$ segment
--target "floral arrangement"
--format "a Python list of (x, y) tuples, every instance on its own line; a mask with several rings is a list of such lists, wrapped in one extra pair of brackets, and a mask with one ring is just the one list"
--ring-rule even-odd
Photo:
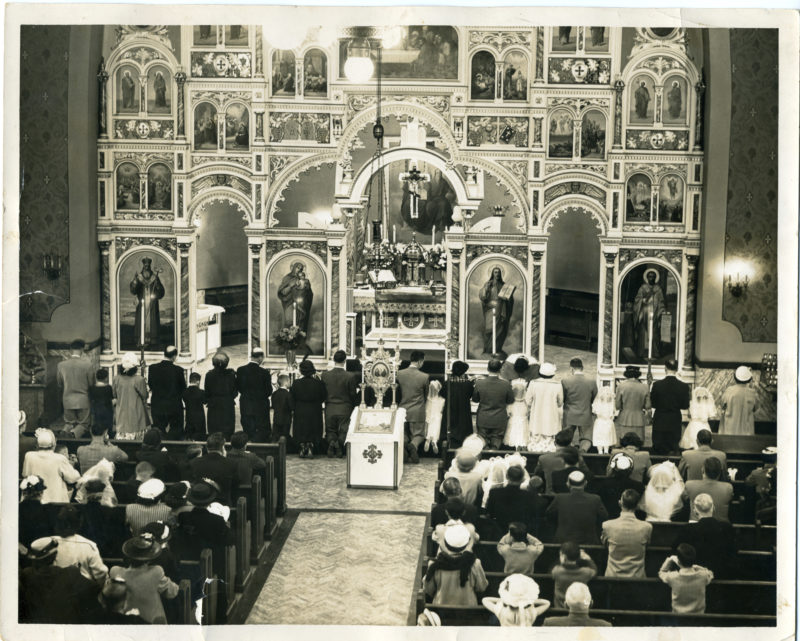
[(277, 344), (285, 348), (292, 349), (296, 349), (302, 342), (306, 336), (306, 332), (305, 332), (295, 325), (282, 328), (274, 337)]
[(447, 253), (443, 246), (437, 243), (427, 252), (426, 263), (428, 267), (434, 270), (445, 270), (447, 267)]

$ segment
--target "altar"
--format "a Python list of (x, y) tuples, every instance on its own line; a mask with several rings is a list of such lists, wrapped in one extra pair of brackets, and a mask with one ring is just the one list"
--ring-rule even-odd
[(403, 442), (405, 415), (405, 409), (396, 407), (382, 408), (356, 407), (353, 412), (346, 440), (347, 465), (346, 482), (348, 488), (397, 489), (402, 478), (404, 457)]

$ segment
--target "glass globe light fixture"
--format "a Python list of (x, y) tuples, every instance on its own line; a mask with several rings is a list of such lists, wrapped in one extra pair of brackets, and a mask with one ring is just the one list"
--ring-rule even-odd
[(345, 76), (352, 82), (358, 84), (365, 83), (371, 79), (374, 69), (374, 65), (370, 56), (370, 45), (368, 39), (364, 38), (357, 38), (352, 40), (347, 47), (347, 59), (344, 66)]

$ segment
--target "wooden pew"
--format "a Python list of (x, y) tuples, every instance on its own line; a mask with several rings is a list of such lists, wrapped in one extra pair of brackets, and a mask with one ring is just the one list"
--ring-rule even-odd
[(180, 580), (178, 597), (176, 597), (179, 601), (179, 622), (182, 624), (197, 624), (194, 614), (194, 605), (191, 598), (191, 585), (188, 579)]

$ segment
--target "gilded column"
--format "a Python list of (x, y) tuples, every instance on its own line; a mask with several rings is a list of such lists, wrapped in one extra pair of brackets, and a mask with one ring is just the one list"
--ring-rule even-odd
[(255, 78), (264, 78), (263, 67), (263, 47), (262, 28), (256, 25), (255, 30), (256, 55), (255, 60)]
[(449, 335), (451, 340), (450, 347), (450, 357), (454, 359), (459, 358), (460, 330), (459, 314), (461, 257), (463, 251), (463, 247), (450, 247), (450, 254), (451, 271), (450, 290), (451, 299), (450, 304), (450, 328)]
[(264, 142), (264, 112), (260, 112), (255, 112), (256, 122), (256, 129), (255, 142)]
[(184, 96), (184, 86), (187, 76), (180, 66), (175, 76), (177, 87), (177, 137), (181, 139), (185, 138), (185, 119)]
[(695, 255), (687, 255), (687, 294), (684, 347), (684, 352), (683, 365), (685, 369), (692, 369), (694, 362), (694, 344), (696, 303), (697, 287), (697, 267), (699, 256)]
[(104, 57), (101, 58), (98, 69), (97, 77), (98, 83), (98, 99), (99, 121), (99, 134), (100, 138), (108, 138), (107, 113), (107, 82), (109, 75), (105, 67)]
[(191, 248), (191, 243), (178, 243), (179, 254), (180, 258), (180, 304), (179, 308), (180, 318), (180, 355), (183, 357), (190, 357), (190, 338), (191, 334), (190, 321), (190, 303), (189, 280), (189, 252)]
[(622, 131), (622, 105), (623, 91), (626, 84), (619, 77), (614, 83), (615, 98), (614, 119), (614, 137), (613, 148), (622, 148), (622, 143), (621, 137)]
[(101, 259), (101, 286), (102, 352), (107, 354), (112, 352), (111, 341), (111, 311), (110, 288), (110, 251), (111, 241), (99, 241), (98, 244), (100, 249)]
[(261, 295), (260, 286), (261, 281), (260, 274), (260, 259), (262, 244), (250, 244), (251, 268), (251, 277), (250, 292), (251, 302), (250, 323), (251, 349), (257, 347), (261, 347), (260, 324), (261, 315), (260, 306)]
[(606, 368), (610, 368), (612, 364), (612, 346), (613, 324), (613, 302), (614, 280), (614, 268), (617, 252), (604, 252), (605, 264), (604, 312), (603, 321), (603, 350), (602, 365)]
[(541, 295), (541, 277), (542, 261), (544, 256), (544, 252), (539, 250), (531, 250), (533, 273), (531, 288), (531, 327), (530, 352), (538, 359), (541, 355), (539, 354), (540, 334), (541, 321), (540, 317)]
[(540, 84), (544, 84), (544, 76), (543, 72), (544, 62), (544, 27), (536, 27), (536, 46), (535, 67), (536, 65), (535, 74), (535, 83)]
[(331, 300), (330, 304), (331, 316), (331, 327), (330, 332), (332, 348), (338, 348), (340, 344), (340, 256), (342, 245), (336, 245), (330, 244), (329, 248), (331, 255)]

